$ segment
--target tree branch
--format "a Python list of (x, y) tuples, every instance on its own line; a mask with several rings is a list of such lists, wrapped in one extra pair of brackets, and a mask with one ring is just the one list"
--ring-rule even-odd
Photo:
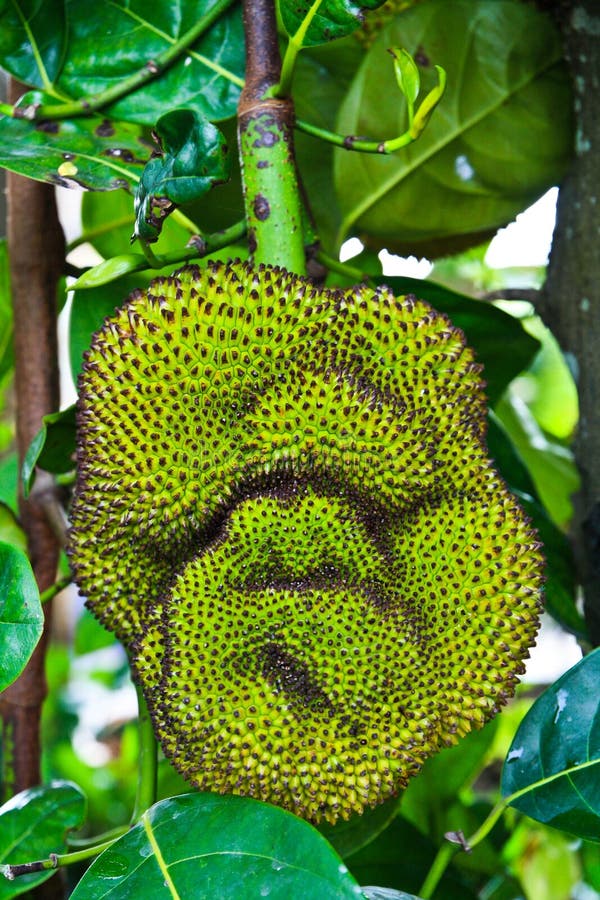
[(600, 416), (597, 408), (600, 390), (600, 269), (598, 262), (598, 232), (600, 228), (600, 121), (596, 101), (600, 90), (600, 11), (596, 0), (569, 0), (559, 4), (557, 9), (566, 58), (573, 79), (575, 122), (575, 157), (571, 170), (560, 189), (556, 225), (541, 309), (562, 348), (570, 357), (579, 376), (580, 421), (575, 443), (575, 452), (582, 479), (582, 490), (577, 498), (573, 535), (585, 596), (586, 616), (594, 644), (600, 644), (600, 464)]
[[(64, 258), (64, 241), (56, 210), (54, 190), (49, 186), (9, 173), (8, 178), (8, 241), (14, 314), (15, 370), (17, 413), (17, 446), (21, 463), (32, 439), (40, 428), (42, 416), (57, 409), (59, 401), (56, 325), (56, 289)], [(40, 783), (40, 722), (41, 706), (46, 694), (44, 663), (51, 603), (44, 606), (46, 621), (43, 636), (22, 676), (3, 693), (0, 703), (3, 737), (13, 749), (13, 771), (3, 773), (5, 793), (13, 794)], [(59, 545), (41, 504), (33, 497), (26, 502), (21, 495), (19, 500), (21, 521), (27, 536), (30, 558), (39, 588), (42, 592), (55, 583)], [(11, 86), (11, 101), (15, 101), (24, 88), (14, 81)]]

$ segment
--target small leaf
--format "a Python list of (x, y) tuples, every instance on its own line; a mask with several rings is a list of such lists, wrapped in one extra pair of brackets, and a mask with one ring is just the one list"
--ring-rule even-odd
[(364, 10), (372, 10), (382, 5), (385, 0), (360, 0), (360, 3), (355, 0), (280, 0), (279, 5), (282, 22), (287, 33), (299, 47), (303, 47), (319, 45), (350, 34), (360, 27), (364, 19)]
[(44, 416), (42, 420), (43, 425), (29, 446), (23, 462), (21, 475), (25, 496), (29, 495), (37, 466), (55, 474), (59, 474), (71, 471), (75, 465), (74, 461), (76, 432), (75, 405), (64, 410)]
[(228, 149), (223, 136), (215, 126), (191, 110), (174, 110), (161, 117), (156, 124), (155, 134), (160, 146), (160, 155), (147, 163), (135, 195), (135, 206), (136, 220), (134, 235), (148, 242), (157, 241), (163, 221), (177, 206), (197, 200), (215, 185), (226, 181), (229, 176), (229, 164)]
[(394, 59), (394, 70), (397, 83), (411, 110), (416, 102), (420, 88), (420, 76), (418, 68), (412, 56), (405, 49), (391, 49), (390, 52)]
[(600, 647), (585, 657), (545, 691), (526, 715), (514, 738), (504, 764), (501, 787), (502, 794), (515, 807), (536, 820), (571, 833), (587, 840), (600, 842), (600, 699), (598, 691), (600, 680)]
[(149, 265), (145, 255), (136, 253), (128, 253), (111, 257), (84, 272), (75, 282), (69, 285), (69, 289), (73, 291), (98, 287), (113, 282), (127, 274), (145, 269)]
[[(25, 119), (0, 116), (0, 166), (28, 177), (62, 186), (104, 191), (136, 185), (152, 148), (140, 126), (117, 122), (96, 115), (67, 120), (32, 122)], [(55, 99), (39, 92), (30, 92), (20, 99), (18, 106), (23, 110), (32, 109), (41, 103), (56, 103)]]
[(67, 39), (64, 0), (13, 0), (2, 5), (2, 27), (0, 31), (0, 66), (23, 83), (42, 88), (47, 88), (57, 79), (63, 60)]
[(20, 550), (8, 544), (0, 543), (0, 692), (12, 684), (24, 669), (40, 638), (43, 626), (43, 614), (37, 585), (27, 556)]
[[(77, 786), (67, 781), (56, 781), (47, 786), (34, 787), (18, 794), (0, 808), (0, 876), (7, 865), (16, 865), (48, 858), (50, 853), (61, 853), (66, 851), (66, 833), (83, 825), (87, 801)], [(21, 876), (12, 881), (0, 877), (0, 900), (7, 900), (27, 891), (51, 877), (55, 871), (49, 870), (44, 872)]]
[(432, 90), (438, 77), (432, 62), (444, 67), (448, 84), (444, 97), (418, 141), (387, 157), (334, 150), (335, 187), (342, 216), (338, 239), (355, 232), (371, 246), (407, 253), (443, 256), (457, 247), (475, 244), (513, 218), (562, 177), (570, 158), (572, 141), (570, 88), (559, 33), (549, 17), (536, 10), (534, 5), (503, 0), (427, 0), (399, 14), (380, 32), (368, 51), (341, 106), (335, 129), (338, 133), (360, 135), (382, 140), (405, 131), (405, 110), (397, 101), (395, 81), (385, 50), (391, 46), (404, 46), (418, 60), (423, 88)]
[(340, 900), (361, 897), (360, 889), (335, 852), (320, 834), (306, 822), (281, 809), (247, 798), (202, 793), (186, 794), (160, 802), (145, 813), (138, 824), (103, 853), (90, 867), (71, 895), (72, 900), (118, 900), (124, 896), (162, 898), (216, 897), (220, 900), (236, 900), (241, 897), (269, 897), (273, 900), (288, 900), (293, 897), (321, 900)]

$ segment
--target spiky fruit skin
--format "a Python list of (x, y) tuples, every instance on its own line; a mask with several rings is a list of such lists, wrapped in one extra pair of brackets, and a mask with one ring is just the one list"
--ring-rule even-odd
[(511, 695), (538, 626), (542, 564), (536, 540), (521, 509), (490, 464), (485, 447), (485, 404), (479, 368), (459, 331), (422, 301), (362, 287), (328, 292), (284, 271), (237, 264), (185, 269), (134, 294), (94, 338), (80, 382), (78, 480), (72, 512), (70, 554), (78, 582), (92, 611), (126, 644), (166, 754), (185, 777), (202, 789), (241, 793), (279, 804), (313, 821), (346, 817), (399, 791), (430, 754), (484, 723)]

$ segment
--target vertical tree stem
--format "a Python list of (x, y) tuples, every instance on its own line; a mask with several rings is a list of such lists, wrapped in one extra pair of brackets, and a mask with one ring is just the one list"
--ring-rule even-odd
[(600, 229), (600, 117), (598, 113), (598, 97), (600, 90), (600, 10), (597, 0), (560, 0), (556, 5), (566, 58), (571, 71), (574, 89), (575, 135), (575, 157), (571, 169), (560, 190), (557, 219), (541, 311), (573, 364), (577, 375), (580, 403), (580, 419), (575, 444), (575, 452), (582, 478), (582, 489), (577, 499), (573, 533), (585, 596), (586, 617), (594, 644), (600, 644), (600, 356), (600, 267), (598, 261), (598, 240)]
[(246, 80), (238, 108), (238, 131), (249, 245), (255, 263), (279, 265), (302, 275), (306, 271), (300, 198), (293, 146), (294, 107), (290, 98), (278, 98), (269, 95), (279, 82), (281, 65), (273, 0), (244, 0), (244, 25), (246, 37)]
[[(54, 190), (49, 186), (9, 173), (8, 178), (8, 242), (14, 315), (17, 446), (20, 462), (41, 424), (42, 416), (58, 409), (59, 397), (56, 326), (56, 303), (57, 283), (64, 261), (64, 240), (56, 209)], [(43, 636), (22, 676), (5, 691), (0, 699), (3, 738), (12, 748), (12, 769), (3, 775), (5, 793), (14, 793), (40, 783), (40, 722), (41, 706), (46, 694), (44, 662), (51, 603), (44, 604), (46, 620)], [(21, 521), (27, 536), (30, 557), (40, 592), (49, 588), (55, 581), (59, 550), (57, 540), (46, 517), (40, 491), (53, 489), (42, 480), (33, 494), (26, 502), (21, 495), (19, 501)], [(11, 102), (15, 102), (24, 89), (14, 82), (11, 86)]]

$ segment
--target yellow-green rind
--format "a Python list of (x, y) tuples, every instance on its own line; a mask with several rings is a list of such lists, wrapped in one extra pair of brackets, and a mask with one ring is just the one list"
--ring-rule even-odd
[(527, 519), (490, 465), (484, 443), (485, 405), (478, 367), (460, 332), (423, 302), (361, 287), (328, 292), (282, 270), (218, 264), (202, 270), (192, 267), (133, 296), (95, 337), (82, 374), (79, 413), (79, 479), (73, 508), (70, 552), (77, 578), (91, 608), (127, 645), (165, 751), (182, 773), (200, 788), (247, 794), (282, 805), (311, 820), (334, 819), (378, 802), (401, 788), (427, 757), (491, 716), (512, 692), (538, 625), (541, 558)]

